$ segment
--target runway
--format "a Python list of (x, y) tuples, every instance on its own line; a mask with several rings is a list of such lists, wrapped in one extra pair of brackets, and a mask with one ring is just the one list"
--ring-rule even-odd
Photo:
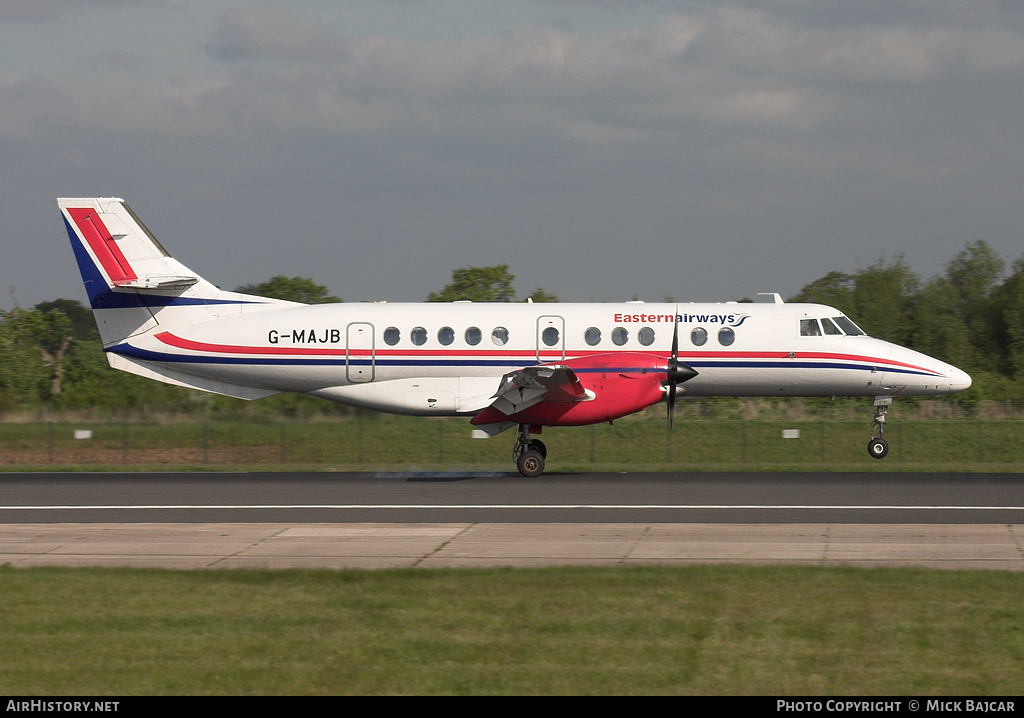
[(68, 565), (192, 568), (346, 568), (683, 564), (738, 563), (1024, 569), (1024, 477), (1016, 474), (810, 474), (806, 473), (554, 474), (531, 480), (508, 474), (436, 473), (252, 473), (111, 473), (23, 474), (0, 474), (0, 562), (15, 566)]

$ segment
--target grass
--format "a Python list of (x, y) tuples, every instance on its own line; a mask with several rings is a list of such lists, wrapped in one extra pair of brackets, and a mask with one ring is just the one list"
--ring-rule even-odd
[(1016, 695), (1024, 688), (1024, 573), (781, 567), (705, 567), (340, 571), (187, 571), (8, 567), (0, 569), (0, 693), (15, 695), (499, 694), (874, 695)]
[[(514, 470), (511, 460), (512, 432), (486, 440), (470, 439), (470, 425), (464, 420), (378, 416), (340, 421), (228, 420), (169, 423), (144, 421), (0, 423), (0, 466), (10, 469), (71, 467), (166, 468), (226, 468), (377, 470), (439, 469)], [(548, 471), (606, 470), (611, 471), (819, 469), (869, 471), (1024, 471), (1024, 420), (920, 419), (890, 421), (885, 434), (891, 446), (889, 458), (880, 462), (869, 457), (866, 448), (871, 422), (840, 419), (690, 420), (678, 423), (670, 436), (662, 416), (635, 416), (604, 425), (548, 429), (542, 437), (549, 449)], [(93, 439), (74, 440), (74, 429), (92, 430)], [(782, 439), (783, 428), (800, 430), (799, 439)]]

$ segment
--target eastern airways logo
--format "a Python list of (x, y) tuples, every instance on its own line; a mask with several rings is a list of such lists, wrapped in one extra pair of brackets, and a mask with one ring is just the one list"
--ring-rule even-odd
[(614, 318), (614, 323), (642, 323), (646, 324), (674, 322), (692, 324), (718, 324), (733, 327), (737, 327), (743, 324), (751, 315), (747, 314), (696, 314), (682, 313), (674, 315), (670, 314), (629, 314), (615, 313)]

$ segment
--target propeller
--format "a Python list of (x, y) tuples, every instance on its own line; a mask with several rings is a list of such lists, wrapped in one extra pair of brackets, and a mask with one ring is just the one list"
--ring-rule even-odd
[[(679, 361), (678, 356), (678, 321), (675, 321), (671, 348), (671, 353), (666, 370), (668, 393), (667, 406), (670, 431), (673, 424), (675, 403), (677, 391), (677, 385), (686, 381), (698, 375), (697, 371), (688, 365)], [(678, 319), (678, 308), (676, 308), (676, 319)]]

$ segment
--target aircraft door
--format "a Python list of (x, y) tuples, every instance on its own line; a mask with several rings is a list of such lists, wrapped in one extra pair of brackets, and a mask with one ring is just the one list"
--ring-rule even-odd
[(537, 361), (544, 363), (559, 361), (565, 357), (565, 341), (564, 318), (560, 316), (547, 315), (538, 317), (536, 330), (537, 340)]
[(354, 322), (347, 325), (346, 334), (346, 373), (348, 381), (352, 383), (365, 383), (373, 380), (375, 371), (375, 350), (373, 325), (369, 323)]

